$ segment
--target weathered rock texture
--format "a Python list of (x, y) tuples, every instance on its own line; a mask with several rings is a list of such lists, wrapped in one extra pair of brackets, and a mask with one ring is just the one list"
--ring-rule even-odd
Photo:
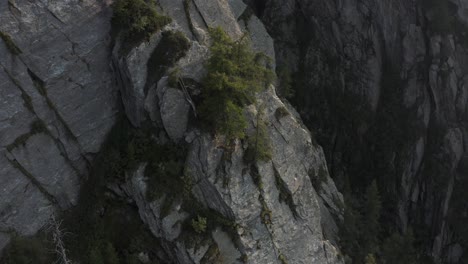
[(467, 1), (398, 1), (351, 0), (339, 1), (277, 0), (270, 1), (250, 0), (250, 4), (266, 25), (269, 32), (275, 40), (275, 47), (278, 64), (292, 70), (296, 89), (295, 104), (308, 126), (314, 130), (324, 148), (332, 176), (342, 186), (348, 177), (358, 190), (377, 177), (387, 203), (383, 218), (390, 223), (398, 223), (399, 229), (404, 231), (411, 226), (420, 233), (428, 235), (426, 250), (437, 262), (465, 263), (467, 254), (466, 233), (458, 221), (466, 221), (467, 211), (466, 199), (461, 195), (466, 189), (466, 159), (468, 127), (468, 96)]
[[(134, 171), (127, 171), (128, 181), (115, 192), (131, 199), (137, 206), (141, 218), (160, 241), (165, 253), (175, 263), (212, 263), (213, 247), (225, 263), (342, 263), (337, 249), (327, 239), (335, 242), (337, 224), (343, 213), (343, 199), (329, 176), (324, 155), (294, 109), (279, 99), (273, 86), (258, 95), (258, 105), (246, 108), (245, 112), (249, 119), (248, 133), (255, 132), (257, 115), (261, 115), (271, 141), (273, 158), (268, 162), (245, 162), (246, 143), (238, 140), (231, 152), (222, 146), (222, 140), (198, 129), (195, 106), (191, 98), (201, 92), (199, 83), (204, 74), (203, 63), (208, 57), (208, 27), (220, 26), (233, 38), (238, 39), (246, 32), (250, 33), (254, 49), (271, 57), (274, 66), (275, 56), (273, 42), (259, 19), (251, 14), (244, 14), (247, 6), (239, 0), (187, 1), (162, 0), (157, 2), (162, 11), (174, 21), (145, 42), (124, 53), (119, 52), (119, 37), (111, 50), (109, 37), (111, 11), (106, 1), (72, 1), (9, 1), (0, 3), (0, 32), (11, 37), (12, 42), (0, 41), (0, 185), (3, 191), (0, 195), (0, 248), (4, 247), (13, 232), (23, 235), (32, 235), (45, 225), (51, 214), (76, 204), (80, 185), (88, 174), (88, 162), (99, 149), (115, 119), (120, 98), (126, 116), (135, 127), (152, 126), (161, 130), (157, 137), (160, 142), (186, 142), (189, 146), (185, 170), (193, 185), (189, 191), (203, 208), (212, 210), (231, 223), (236, 231), (229, 234), (219, 227), (215, 229), (196, 245), (188, 243), (181, 225), (190, 216), (182, 207), (182, 196), (173, 200), (167, 213), (162, 212), (165, 195), (151, 203), (146, 196), (147, 183), (144, 172), (146, 164), (142, 164)], [(185, 88), (169, 87), (167, 72), (160, 76), (153, 76), (147, 65), (153, 52), (159, 50), (164, 31), (182, 31), (190, 41), (191, 48), (173, 65), (179, 68), (181, 77), (187, 84)]]
[[(161, 48), (151, 42), (142, 44), (124, 56), (114, 52), (114, 66), (120, 75), (122, 94), (131, 94), (123, 99), (126, 112), (132, 122), (139, 124), (146, 120), (165, 131), (169, 139), (178, 142), (184, 139), (189, 146), (185, 168), (187, 176), (193, 184), (191, 190), (194, 197), (204, 208), (216, 211), (235, 226), (235, 234), (229, 234), (218, 228), (205, 239), (193, 245), (187, 241), (181, 224), (192, 216), (184, 210), (182, 196), (170, 202), (170, 210), (164, 209), (169, 198), (164, 196), (153, 202), (148, 202), (145, 196), (147, 187), (144, 174), (145, 163), (134, 172), (127, 172), (131, 180), (122, 187), (128, 196), (136, 202), (141, 217), (149, 226), (154, 235), (160, 239), (167, 254), (178, 263), (205, 263), (213, 253), (208, 250), (215, 245), (224, 263), (282, 263), (342, 263), (337, 250), (323, 235), (322, 224), (329, 234), (328, 239), (334, 239), (337, 232), (336, 226), (343, 212), (343, 198), (329, 177), (324, 154), (300, 120), (299, 116), (291, 107), (284, 104), (277, 96), (273, 86), (257, 96), (258, 108), (252, 105), (245, 110), (250, 122), (248, 133), (254, 133), (258, 113), (267, 125), (268, 136), (271, 140), (273, 157), (271, 161), (254, 163), (245, 161), (246, 144), (238, 140), (231, 152), (224, 147), (221, 139), (199, 130), (193, 107), (189, 103), (191, 99), (180, 87), (169, 87), (166, 76), (150, 87), (141, 80), (147, 80), (145, 66), (148, 61), (150, 50)], [(271, 56), (274, 63), (275, 55), (272, 40), (256, 16), (244, 16), (238, 23), (236, 18), (244, 12), (246, 5), (239, 1), (189, 1), (184, 7), (184, 1), (159, 1), (161, 7), (174, 21), (163, 30), (182, 31), (191, 40), (191, 47), (185, 56), (173, 65), (180, 70), (180, 78), (190, 83), (199, 82), (205, 74), (201, 66), (208, 57), (208, 27), (221, 26), (232, 38), (240, 38), (245, 31), (250, 33), (254, 50)], [(196, 96), (200, 87), (187, 85), (188, 94)], [(257, 177), (261, 178), (261, 185), (253, 179)], [(281, 115), (277, 115), (280, 110), (286, 111)], [(162, 34), (156, 33), (155, 40)]]
[(81, 182), (88, 173), (87, 162), (99, 149), (107, 133), (113, 124), (117, 110), (116, 103), (116, 90), (113, 85), (113, 75), (109, 67), (110, 50), (109, 43), (110, 17), (111, 13), (105, 1), (1, 1), (0, 6), (0, 33), (11, 37), (11, 42), (0, 41), (0, 183), (2, 191), (0, 195), (0, 249), (9, 239), (9, 234), (15, 232), (21, 235), (31, 235), (41, 228), (55, 210), (65, 209), (76, 203)]

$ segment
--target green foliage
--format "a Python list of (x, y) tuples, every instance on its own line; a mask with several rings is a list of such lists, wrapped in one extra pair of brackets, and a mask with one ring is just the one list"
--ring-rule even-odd
[(288, 98), (293, 98), (295, 94), (293, 87), (293, 85), (292, 74), (288, 68), (284, 67), (278, 67), (277, 73), (279, 82), (279, 87), (278, 92), (281, 97)]
[(212, 44), (210, 48), (211, 55), (206, 65), (208, 73), (203, 81), (203, 86), (202, 95), (203, 99), (199, 108), (200, 115), (207, 125), (217, 133), (225, 134), (227, 139), (242, 138), (245, 136), (244, 131), (247, 125), (243, 111), (243, 107), (255, 101), (255, 93), (265, 88), (272, 80), (272, 72), (265, 67), (266, 58), (260, 54), (256, 54), (251, 51), (245, 37), (237, 41), (233, 41), (221, 28), (214, 28), (209, 31), (212, 40)]
[(54, 247), (47, 241), (46, 237), (42, 235), (39, 235), (34, 237), (14, 237), (8, 246), (4, 250), (3, 254), (0, 259), (0, 263), (9, 264), (49, 264), (55, 262), (56, 256), (49, 250)]
[(290, 115), (289, 111), (283, 106), (280, 107), (275, 110), (275, 116), (278, 121), (284, 117), (288, 116), (289, 115)]
[[(148, 186), (146, 195), (148, 200), (152, 201), (160, 198), (164, 194), (166, 194), (166, 198), (165, 203), (171, 203), (175, 197), (184, 193), (184, 189), (186, 184), (184, 174), (184, 166), (186, 150), (184, 146), (171, 144), (163, 146), (155, 145), (148, 153), (150, 158), (145, 173), (148, 179)], [(170, 204), (166, 204), (166, 209), (169, 209)]]
[(194, 231), (200, 234), (205, 232), (206, 231), (207, 223), (207, 219), (198, 215), (196, 219), (192, 219), (191, 224)]
[(179, 82), (178, 84), (180, 73), (180, 68), (177, 67), (173, 69), (169, 72), (168, 79), (168, 85), (173, 88), (179, 88)]
[[(147, 85), (150, 86), (161, 79), (169, 68), (175, 64), (179, 59), (185, 56), (190, 47), (190, 42), (182, 32), (178, 31), (175, 32), (171, 31), (164, 31), (160, 42), (151, 55), (148, 61), (147, 66), (148, 71), (147, 80)], [(176, 67), (174, 74), (178, 74)]]
[(374, 180), (368, 187), (366, 191), (366, 200), (364, 205), (364, 209), (363, 220), (364, 227), (362, 231), (362, 237), (364, 252), (368, 254), (374, 254), (378, 251), (378, 247), (379, 243), (378, 235), (380, 231), (380, 225), (379, 221), (381, 210), (381, 204), (380, 197), (376, 181)]
[(382, 249), (382, 254), (383, 264), (409, 264), (422, 263), (417, 260), (416, 255), (414, 247), (414, 239), (412, 231), (410, 230), (403, 236), (398, 233), (394, 233), (384, 241)]
[(278, 257), (278, 261), (279, 260), (281, 264), (288, 264), (286, 257), (282, 254), (281, 253)]
[(132, 46), (150, 38), (151, 35), (159, 30), (166, 25), (171, 22), (171, 18), (161, 15), (157, 12), (156, 7), (151, 2), (143, 0), (117, 0), (113, 5), (114, 14), (112, 19), (113, 27), (120, 30), (122, 33), (123, 41), (125, 46), (124, 50), (128, 51)]
[(365, 259), (365, 264), (377, 264), (376, 258), (375, 258), (374, 254), (368, 254)]
[(344, 220), (341, 226), (340, 225), (339, 235), (343, 252), (350, 257), (357, 260), (357, 259), (360, 254), (360, 249), (359, 240), (361, 228), (360, 221), (361, 223), (361, 217), (358, 211), (354, 209), (351, 205), (351, 197), (345, 194), (345, 198), (346, 204), (344, 214)]
[(160, 155), (166, 155), (166, 152), (160, 150), (166, 148), (155, 143), (148, 128), (134, 129), (125, 118), (121, 118), (108, 135), (107, 139), (93, 163), (90, 177), (81, 189), (80, 199), (77, 206), (65, 214), (64, 227), (72, 235), (65, 237), (65, 242), (70, 251), (70, 256), (76, 263), (91, 264), (105, 263), (103, 264), (128, 263), (140, 252), (147, 252), (151, 259), (157, 259), (158, 242), (140, 219), (138, 211), (133, 205), (129, 205), (127, 200), (118, 198), (107, 187), (112, 183), (120, 183), (126, 180), (125, 172), (134, 170), (139, 163), (147, 162), (149, 167), (150, 161), (159, 159)]
[(267, 130), (266, 125), (262, 118), (263, 112), (261, 109), (257, 114), (256, 124), (256, 128), (253, 135), (248, 136), (248, 145), (249, 145), (244, 157), (246, 160), (251, 162), (266, 161), (270, 160), (272, 157), (272, 153), (271, 144)]
[(259, 199), (262, 205), (262, 208), (260, 216), (262, 220), (262, 221), (266, 226), (270, 226), (272, 223), (272, 212), (268, 207), (268, 206), (265, 201), (263, 197), (261, 196)]
[(1, 31), (0, 32), (0, 37), (4, 42), (8, 50), (14, 55), (18, 55), (22, 53), (22, 52), (16, 45), (10, 35), (7, 34)]

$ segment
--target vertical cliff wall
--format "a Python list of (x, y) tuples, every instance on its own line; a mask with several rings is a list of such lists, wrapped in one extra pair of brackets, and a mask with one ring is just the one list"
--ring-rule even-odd
[[(89, 258), (97, 256), (102, 245), (121, 250), (119, 241), (102, 241), (101, 230), (91, 229), (92, 225), (118, 216), (127, 221), (135, 214), (148, 228), (146, 232), (157, 240), (156, 252), (136, 252), (140, 261), (152, 260), (173, 263), (323, 263), (343, 263), (337, 246), (337, 224), (342, 220), (343, 198), (329, 176), (324, 154), (294, 109), (276, 95), (275, 86), (271, 85), (256, 96), (256, 102), (243, 109), (247, 120), (246, 134), (255, 134), (261, 123), (271, 148), (271, 158), (263, 161), (248, 160), (249, 141), (236, 139), (233, 144), (226, 143), (222, 135), (213, 135), (202, 126), (196, 112), (203, 88), (201, 81), (206, 73), (204, 66), (209, 56), (210, 37), (207, 28), (220, 26), (232, 39), (238, 40), (246, 33), (254, 50), (270, 57), (270, 68), (276, 66), (273, 41), (258, 18), (240, 1), (165, 0), (157, 1), (157, 11), (171, 18), (166, 25), (140, 42), (129, 44), (120, 31), (115, 27), (111, 38), (111, 1), (88, 1), (8, 1), (0, 4), (0, 103), (0, 182), (3, 191), (0, 195), (0, 248), (4, 248), (13, 237), (33, 235), (44, 228), (52, 215), (65, 216), (67, 228), (73, 232), (90, 223), (90, 229), (75, 233), (75, 242), (67, 245), (84, 243), (70, 249), (72, 258)], [(181, 163), (183, 170), (170, 170), (167, 166), (174, 165)], [(128, 129), (116, 123), (116, 119), (131, 124)], [(176, 84), (171, 74), (175, 68), (178, 72)], [(126, 135), (117, 140), (113, 142), (114, 135)], [(121, 257), (126, 254), (123, 250), (115, 253)], [(91, 251), (75, 252), (78, 248)], [(122, 148), (111, 148), (115, 144)]]
[(467, 131), (467, 5), (466, 1), (304, 1), (299, 0), (261, 1), (247, 1), (261, 18), (274, 39), (278, 65), (284, 65), (291, 70), (296, 95), (292, 100), (306, 123), (316, 134), (325, 151), (333, 179), (344, 189), (347, 182), (351, 182), (354, 191), (360, 193), (374, 179), (378, 180), (383, 195), (384, 211), (381, 220), (389, 230), (395, 227), (404, 232), (409, 228), (416, 230), (423, 241), (425, 251), (438, 262), (459, 263), (463, 258), (467, 235), (459, 221), (466, 218), (466, 196), (461, 194), (466, 187)]

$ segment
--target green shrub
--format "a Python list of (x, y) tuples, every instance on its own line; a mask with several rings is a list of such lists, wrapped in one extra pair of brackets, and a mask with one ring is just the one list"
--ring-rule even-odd
[(272, 157), (272, 153), (271, 144), (267, 130), (266, 125), (262, 118), (262, 110), (259, 110), (259, 113), (257, 114), (256, 127), (254, 134), (248, 137), (248, 148), (245, 154), (245, 160), (253, 162), (264, 161), (269, 161)]
[(0, 37), (4, 42), (6, 46), (11, 53), (15, 55), (18, 55), (22, 53), (22, 52), (16, 45), (12, 39), (11, 36), (7, 34), (0, 31)]
[(207, 223), (207, 219), (198, 215), (197, 218), (198, 219), (192, 219), (191, 224), (194, 231), (200, 234), (200, 233), (204, 233), (206, 231)]
[(414, 247), (414, 238), (411, 230), (402, 236), (398, 233), (394, 233), (383, 242), (382, 253), (382, 258), (385, 264), (405, 264), (422, 263), (417, 260)]
[(286, 257), (282, 254), (281, 253), (278, 257), (278, 259), (281, 263), (282, 264), (288, 264)]
[(243, 138), (245, 135), (244, 131), (247, 125), (246, 119), (243, 113), (243, 107), (255, 101), (255, 93), (265, 88), (271, 82), (273, 73), (265, 67), (265, 57), (260, 54), (253, 53), (244, 37), (238, 41), (233, 41), (221, 28), (216, 28), (209, 31), (212, 40), (212, 44), (210, 48), (211, 55), (206, 65), (208, 73), (203, 81), (202, 100), (199, 110), (201, 118), (214, 132), (223, 134), (230, 140), (237, 138)]
[(168, 79), (168, 85), (173, 88), (179, 88), (179, 84), (178, 83), (180, 75), (180, 68), (177, 67), (173, 69), (169, 72)]
[(283, 106), (280, 107), (275, 110), (275, 116), (278, 121), (284, 117), (288, 116), (289, 115), (290, 115), (289, 111)]
[(164, 206), (165, 212), (161, 212), (165, 216), (169, 212), (170, 206), (175, 197), (184, 193), (185, 189), (184, 165), (186, 150), (184, 146), (170, 145), (156, 145), (147, 155), (149, 162), (144, 174), (148, 177), (146, 197), (149, 201), (153, 201), (162, 197), (163, 194), (166, 194), (166, 198)]
[(159, 30), (166, 25), (171, 22), (171, 18), (161, 15), (157, 12), (156, 7), (151, 2), (147, 2), (143, 0), (117, 0), (113, 5), (114, 14), (112, 19), (113, 27), (122, 33), (123, 41), (125, 46), (124, 51), (128, 51), (132, 46), (150, 38), (151, 35)]
[[(162, 33), (162, 37), (160, 42), (151, 55), (148, 61), (147, 66), (148, 71), (147, 80), (147, 85), (150, 86), (161, 79), (169, 68), (175, 64), (178, 60), (186, 55), (186, 53), (190, 47), (190, 42), (185, 36), (182, 32), (178, 31), (175, 32), (171, 31), (166, 31)], [(178, 74), (177, 70), (174, 74)], [(175, 89), (178, 86), (174, 86)]]
[(49, 243), (43, 235), (39, 235), (34, 237), (14, 237), (8, 246), (4, 250), (2, 257), (0, 259), (0, 263), (9, 264), (47, 264), (51, 263), (55, 260), (55, 256), (50, 249), (54, 247), (50, 242)]
[(292, 84), (293, 84), (292, 77), (292, 75), (289, 69), (285, 67), (278, 67), (277, 73), (279, 81), (279, 87), (278, 91), (280, 96), (286, 98), (293, 98), (295, 94)]

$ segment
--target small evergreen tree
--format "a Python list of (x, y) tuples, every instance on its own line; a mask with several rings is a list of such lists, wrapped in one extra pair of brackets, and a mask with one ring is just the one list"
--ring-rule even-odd
[(218, 133), (224, 134), (228, 140), (236, 138), (243, 138), (245, 135), (244, 131), (247, 125), (245, 117), (243, 113), (243, 107), (255, 101), (255, 93), (265, 88), (267, 84), (271, 82), (272, 76), (272, 72), (265, 67), (265, 63), (264, 56), (255, 53), (251, 51), (245, 37), (241, 38), (238, 42), (233, 40), (220, 28), (209, 29), (212, 42), (210, 49), (211, 55), (206, 65), (207, 74), (203, 81), (203, 86), (202, 95), (203, 99), (199, 108), (200, 116), (211, 129)]
[(374, 180), (366, 190), (366, 199), (364, 207), (363, 219), (362, 242), (363, 249), (365, 254), (373, 254), (377, 253), (378, 249), (379, 241), (378, 236), (380, 229), (380, 225), (379, 221), (381, 208), (381, 204), (380, 197), (376, 181)]
[(272, 153), (271, 144), (267, 130), (266, 124), (263, 120), (263, 109), (259, 108), (256, 119), (256, 126), (255, 130), (253, 134), (249, 136), (248, 141), (249, 146), (246, 152), (245, 157), (246, 161), (266, 161), (272, 159)]
[(382, 262), (385, 264), (416, 264), (416, 255), (414, 247), (414, 240), (413, 233), (410, 229), (406, 234), (402, 236), (397, 232), (394, 233), (384, 241), (382, 249)]
[(113, 18), (112, 16), (113, 29), (122, 32), (125, 44), (125, 51), (127, 51), (131, 45), (131, 43), (138, 43), (144, 40), (148, 40), (151, 35), (159, 30), (167, 24), (171, 22), (171, 18), (166, 16), (160, 15), (153, 4), (144, 0), (116, 0), (113, 5)]

